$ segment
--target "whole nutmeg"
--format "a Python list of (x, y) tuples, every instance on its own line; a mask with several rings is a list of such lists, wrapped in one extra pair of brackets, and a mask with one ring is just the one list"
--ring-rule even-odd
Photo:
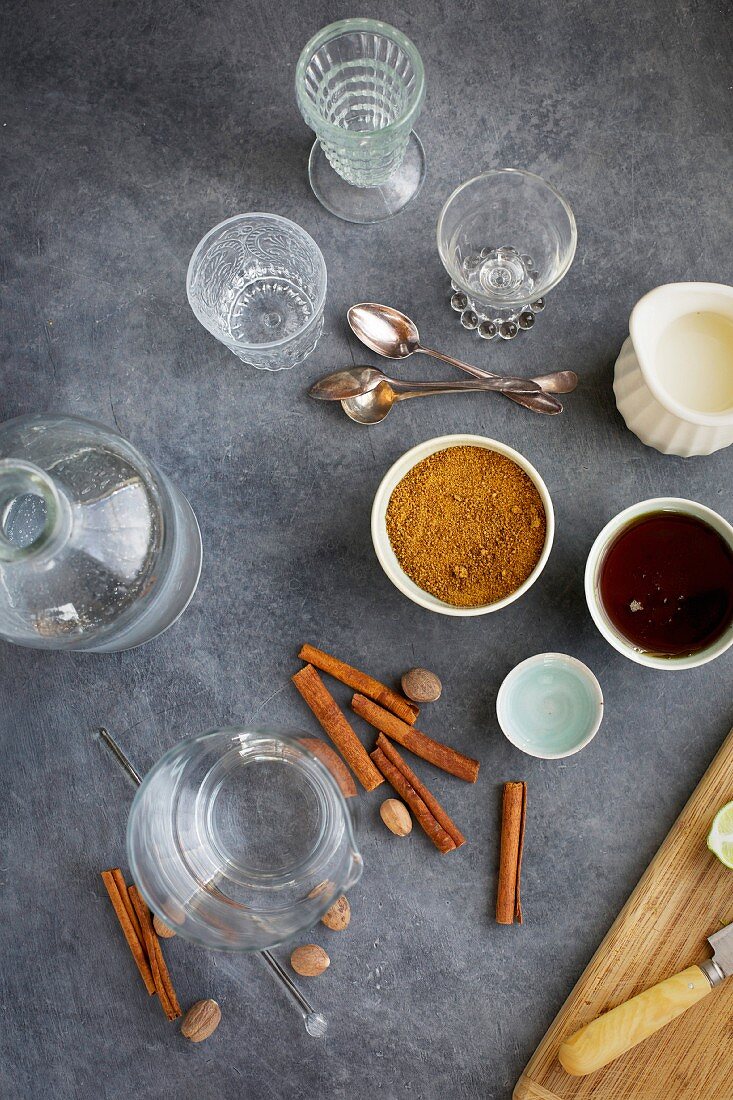
[(291, 953), (290, 962), (292, 967), (299, 975), (309, 977), (317, 976), (324, 972), (330, 964), (330, 958), (324, 949), (314, 944), (309, 944), (298, 947)]
[(380, 815), (384, 823), (391, 832), (398, 836), (406, 836), (412, 831), (412, 819), (408, 809), (401, 801), (390, 797), (380, 805)]
[(188, 1009), (182, 1021), (181, 1031), (185, 1038), (193, 1042), (201, 1042), (210, 1036), (217, 1028), (221, 1019), (221, 1010), (217, 1002), (212, 999), (198, 1001)]
[(402, 676), (401, 683), (404, 694), (411, 700), (417, 703), (426, 703), (439, 700), (442, 690), (441, 680), (433, 673), (423, 668), (412, 668)]
[(153, 919), (153, 926), (158, 937), (167, 939), (175, 936), (176, 935), (175, 931), (171, 928), (158, 916), (154, 914)]
[(332, 905), (321, 918), (322, 923), (331, 929), (339, 931), (344, 930), (349, 926), (351, 914), (350, 905), (347, 898), (342, 895)]

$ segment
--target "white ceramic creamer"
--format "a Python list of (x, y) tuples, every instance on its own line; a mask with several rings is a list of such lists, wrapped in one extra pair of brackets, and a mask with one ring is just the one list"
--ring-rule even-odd
[(660, 286), (644, 296), (633, 309), (630, 319), (630, 335), (624, 343), (615, 366), (614, 390), (617, 406), (629, 429), (644, 443), (664, 453), (686, 457), (708, 454), (733, 444), (733, 287), (712, 283), (677, 283)]

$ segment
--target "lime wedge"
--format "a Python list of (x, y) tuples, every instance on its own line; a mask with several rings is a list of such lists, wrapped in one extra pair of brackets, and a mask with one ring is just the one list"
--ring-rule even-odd
[(719, 810), (714, 819), (707, 840), (707, 846), (726, 867), (733, 869), (733, 802), (729, 802)]

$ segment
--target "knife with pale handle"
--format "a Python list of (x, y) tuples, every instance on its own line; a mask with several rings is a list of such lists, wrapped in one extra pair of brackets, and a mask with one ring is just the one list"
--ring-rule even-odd
[(600, 1069), (663, 1027), (711, 992), (714, 987), (733, 974), (733, 923), (707, 938), (713, 950), (713, 957), (699, 965), (694, 965), (674, 976), (666, 979), (607, 1012), (583, 1027), (561, 1045), (558, 1052), (559, 1061), (568, 1074), (582, 1076)]

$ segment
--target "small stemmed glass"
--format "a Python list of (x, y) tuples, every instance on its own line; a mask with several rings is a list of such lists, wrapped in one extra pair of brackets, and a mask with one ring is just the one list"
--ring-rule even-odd
[(461, 314), (461, 323), (467, 329), (476, 330), (483, 339), (501, 338), (508, 341), (534, 325), (536, 314), (544, 310), (546, 296), (566, 274), (573, 260), (577, 239), (575, 219), (568, 203), (554, 187), (533, 173), (516, 169), (500, 169), (486, 172), (465, 182), (454, 191), (443, 206), (437, 225), (437, 243), (442, 262), (451, 279), (452, 290), (451, 307)]

